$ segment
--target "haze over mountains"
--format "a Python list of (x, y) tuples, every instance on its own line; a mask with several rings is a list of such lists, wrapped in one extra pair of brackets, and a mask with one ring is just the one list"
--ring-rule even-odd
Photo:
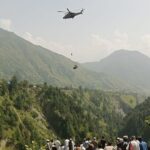
[[(139, 52), (135, 51), (120, 50), (113, 53), (99, 62), (80, 64), (69, 59), (63, 56), (53, 52), (40, 46), (35, 45), (27, 41), (13, 33), (0, 29), (0, 78), (9, 79), (14, 75), (20, 80), (28, 80), (33, 83), (41, 83), (46, 82), (51, 85), (56, 86), (62, 87), (69, 86), (75, 87), (82, 86), (88, 88), (117, 91), (127, 90), (130, 91), (147, 91), (150, 87), (150, 79), (149, 81), (150, 73), (150, 58)], [(80, 65), (78, 69), (74, 70), (73, 67), (75, 64)]]
[(102, 72), (115, 77), (128, 83), (131, 85), (136, 87), (140, 89), (148, 90), (150, 87), (150, 58), (141, 53), (137, 51), (119, 50), (98, 62), (84, 63), (83, 66), (90, 70), (97, 72)]
[(131, 89), (132, 87), (122, 81), (106, 75), (102, 73), (95, 73), (86, 69), (81, 66), (77, 69), (73, 71), (73, 66), (78, 63), (74, 62), (67, 58), (61, 55), (55, 53), (40, 46), (35, 45), (25, 40), (13, 33), (0, 29), (0, 78), (9, 79), (14, 75), (21, 80), (28, 80), (33, 83), (41, 83), (46, 82), (51, 85), (60, 87), (71, 86), (76, 87), (81, 86), (89, 88), (96, 88), (106, 90)]

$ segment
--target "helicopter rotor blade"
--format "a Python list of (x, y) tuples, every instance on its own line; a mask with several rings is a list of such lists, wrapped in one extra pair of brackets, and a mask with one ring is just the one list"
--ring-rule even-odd
[(68, 12), (70, 12), (70, 11), (67, 7)]
[(67, 12), (65, 11), (56, 11), (59, 12)]

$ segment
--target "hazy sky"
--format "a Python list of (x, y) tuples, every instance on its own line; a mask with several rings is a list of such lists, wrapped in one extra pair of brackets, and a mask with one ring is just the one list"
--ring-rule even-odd
[[(0, 0), (0, 27), (1, 27), (14, 32), (32, 42), (36, 44), (41, 45), (51, 50), (64, 55), (76, 61), (82, 62), (93, 61), (97, 61), (114, 51), (120, 49), (138, 50), (150, 56), (150, 0)], [(78, 11), (83, 8), (85, 9), (84, 15), (77, 16), (76, 18), (67, 20), (63, 20), (62, 18), (64, 14), (56, 12), (59, 10), (66, 10), (66, 7), (73, 11)], [(69, 55), (73, 52), (73, 56)]]

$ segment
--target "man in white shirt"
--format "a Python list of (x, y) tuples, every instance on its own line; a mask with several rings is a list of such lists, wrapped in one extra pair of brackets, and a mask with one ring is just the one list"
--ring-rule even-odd
[(61, 144), (61, 142), (57, 139), (59, 138), (57, 138), (54, 143), (56, 147), (57, 150), (60, 150)]

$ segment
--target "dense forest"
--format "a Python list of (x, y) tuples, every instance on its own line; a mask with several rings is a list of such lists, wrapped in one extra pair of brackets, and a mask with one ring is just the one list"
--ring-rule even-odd
[(63, 88), (59, 88), (50, 86), (45, 83), (40, 85), (35, 85), (31, 84), (27, 81), (18, 81), (16, 77), (12, 77), (12, 79), (8, 81), (4, 80), (0, 80), (0, 118), (1, 122), (0, 127), (0, 139), (2, 144), (3, 142), (4, 147), (10, 147), (15, 149), (24, 150), (26, 145), (31, 145), (33, 140), (38, 146), (44, 145), (47, 138), (51, 139), (57, 137), (62, 140), (68, 137), (73, 137), (76, 141), (80, 141), (87, 137), (92, 137), (94, 136), (101, 137), (102, 135), (109, 139), (113, 140), (119, 133), (119, 131), (122, 127), (123, 117), (135, 107), (139, 102), (143, 101), (141, 97), (134, 93), (118, 93), (106, 92), (95, 90), (84, 89), (81, 87), (75, 89), (70, 87)]
[(141, 135), (142, 135), (147, 142), (148, 140), (150, 145), (150, 97), (146, 99), (143, 103), (139, 105), (129, 113), (128, 113), (124, 119), (123, 124), (123, 130), (122, 128), (121, 133), (122, 135), (128, 132), (129, 136), (136, 135), (136, 136)]

